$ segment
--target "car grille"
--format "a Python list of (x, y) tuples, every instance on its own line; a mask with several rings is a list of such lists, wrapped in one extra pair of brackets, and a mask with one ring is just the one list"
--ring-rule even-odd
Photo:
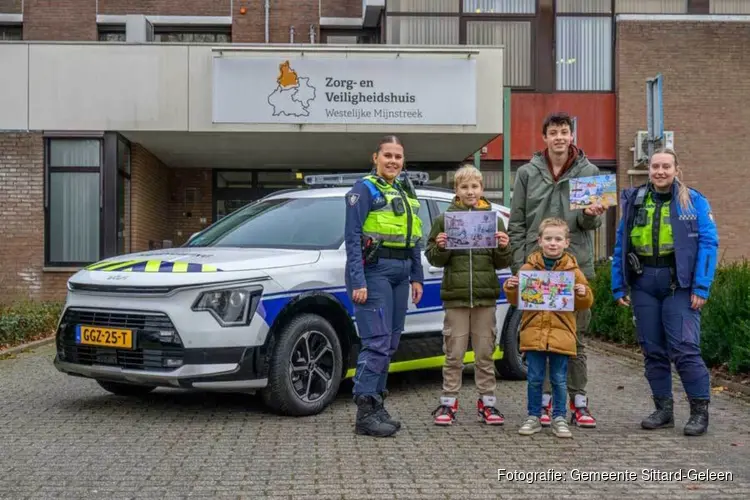
[[(163, 371), (173, 370), (181, 365), (184, 358), (184, 346), (173, 324), (167, 315), (162, 313), (145, 313), (122, 311), (69, 309), (64, 315), (57, 333), (57, 350), (60, 361), (86, 365), (107, 365), (138, 370)], [(76, 325), (132, 329), (134, 337), (134, 349), (118, 349), (106, 347), (84, 346), (76, 344)]]

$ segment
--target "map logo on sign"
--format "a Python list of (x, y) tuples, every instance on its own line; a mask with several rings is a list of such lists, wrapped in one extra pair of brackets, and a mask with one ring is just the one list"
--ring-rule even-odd
[(315, 99), (316, 93), (315, 87), (310, 84), (308, 77), (300, 77), (287, 60), (279, 65), (279, 75), (277, 78), (277, 87), (268, 97), (268, 102), (273, 109), (273, 116), (278, 116), (282, 115), (300, 117), (305, 117), (309, 116), (309, 107), (311, 102)]

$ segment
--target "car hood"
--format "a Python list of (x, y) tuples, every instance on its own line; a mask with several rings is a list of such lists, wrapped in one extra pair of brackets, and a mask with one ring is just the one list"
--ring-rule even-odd
[(147, 251), (123, 255), (96, 263), (86, 267), (87, 271), (152, 272), (170, 273), (177, 272), (198, 272), (264, 270), (275, 268), (315, 264), (321, 255), (319, 250), (299, 250), (279, 249), (198, 247), (194, 248), (181, 247), (175, 248)]

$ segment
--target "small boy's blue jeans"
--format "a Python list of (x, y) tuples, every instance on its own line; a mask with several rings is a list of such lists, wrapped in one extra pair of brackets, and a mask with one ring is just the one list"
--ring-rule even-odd
[(550, 371), (549, 378), (552, 389), (552, 419), (560, 416), (565, 417), (567, 413), (566, 403), (567, 399), (567, 374), (568, 356), (556, 353), (539, 351), (526, 351), (527, 369), (527, 381), (528, 415), (532, 416), (541, 417), (542, 407), (542, 390), (548, 358)]

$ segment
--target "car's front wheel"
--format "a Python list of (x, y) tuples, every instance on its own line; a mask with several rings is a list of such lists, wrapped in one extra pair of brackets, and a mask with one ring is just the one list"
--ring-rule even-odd
[(502, 340), (503, 358), (495, 362), (497, 370), (501, 377), (510, 380), (525, 380), (527, 377), (527, 366), (523, 355), (520, 350), (520, 328), (523, 311), (513, 307), (509, 309), (510, 318), (509, 318), (506, 329), (503, 333)]
[(326, 319), (315, 314), (302, 314), (292, 319), (280, 332), (270, 361), (268, 385), (263, 391), (263, 397), (267, 406), (278, 413), (295, 416), (303, 416), (317, 414), (327, 407), (336, 396), (341, 382), (342, 366), (342, 358), (341, 345), (334, 329)]
[(112, 382), (111, 381), (97, 380), (97, 383), (105, 390), (116, 395), (133, 397), (144, 396), (155, 390), (155, 386), (138, 385), (132, 384)]

